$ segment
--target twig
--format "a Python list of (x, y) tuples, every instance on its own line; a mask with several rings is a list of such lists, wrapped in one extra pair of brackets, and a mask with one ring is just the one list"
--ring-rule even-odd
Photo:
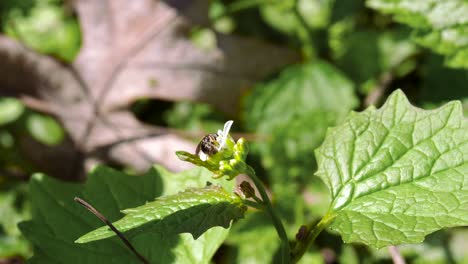
[(46, 114), (50, 114), (57, 115), (58, 111), (52, 107), (46, 102), (40, 99), (32, 97), (32, 96), (22, 94), (19, 98), (24, 105), (36, 111), (41, 112)]
[(96, 216), (103, 222), (110, 227), (110, 228), (124, 243), (136, 256), (141, 262), (145, 264), (149, 264), (149, 262), (141, 255), (140, 255), (130, 242), (113, 224), (103, 215), (96, 209), (88, 203), (82, 199), (78, 197), (75, 197), (74, 200), (83, 206), (88, 210), (94, 214)]
[(395, 246), (389, 246), (388, 249), (391, 256), (394, 264), (404, 264), (406, 263), (405, 260), (400, 253), (399, 249)]
[(364, 100), (364, 107), (367, 107), (371, 105), (376, 105), (380, 100), (385, 93), (394, 78), (392, 71), (389, 71), (385, 72), (380, 76), (379, 81), (376, 88), (370, 93), (368, 95)]

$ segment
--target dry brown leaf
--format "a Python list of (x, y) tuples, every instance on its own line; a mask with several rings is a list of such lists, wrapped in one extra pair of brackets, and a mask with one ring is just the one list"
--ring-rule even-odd
[[(12, 67), (4, 65), (11, 73), (11, 78), (0, 78), (0, 85), (7, 83), (16, 95), (22, 93), (39, 97), (46, 102), (63, 123), (76, 147), (75, 151), (84, 152), (87, 161), (108, 160), (132, 167), (138, 170), (144, 170), (153, 163), (159, 163), (173, 170), (183, 169), (187, 165), (177, 160), (174, 151), (179, 149), (193, 151), (194, 144), (175, 135), (159, 132), (139, 122), (127, 109), (137, 98), (154, 98), (171, 101), (185, 100), (208, 103), (231, 115), (236, 114), (240, 95), (255, 82), (278, 70), (285, 65), (299, 60), (295, 52), (256, 40), (227, 35), (217, 35), (217, 47), (212, 50), (199, 49), (187, 38), (194, 23), (207, 24), (207, 1), (101, 0), (75, 0), (83, 36), (83, 44), (79, 54), (71, 68), (28, 50), (5, 38), (0, 38), (0, 58), (9, 57), (8, 63), (17, 65)], [(22, 91), (26, 82), (26, 91)]]

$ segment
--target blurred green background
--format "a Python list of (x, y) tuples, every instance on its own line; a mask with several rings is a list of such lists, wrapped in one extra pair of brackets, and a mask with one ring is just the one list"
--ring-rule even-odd
[[(217, 46), (215, 34), (232, 34), (253, 37), (295, 50), (301, 54), (301, 61), (289, 66), (248, 88), (242, 96), (239, 106), (240, 111), (234, 116), (229, 116), (210, 105), (183, 101), (168, 102), (148, 99), (141, 99), (133, 103), (131, 110), (138, 119), (150, 125), (170, 128), (183, 133), (205, 133), (216, 131), (228, 119), (235, 119), (234, 134), (247, 136), (251, 144), (250, 162), (267, 184), (291, 234), (303, 223), (323, 215), (328, 205), (328, 190), (315, 175), (314, 149), (321, 144), (328, 127), (338, 124), (352, 110), (359, 111), (371, 104), (380, 105), (393, 90), (401, 87), (414, 104), (427, 109), (436, 107), (450, 100), (461, 100), (468, 117), (468, 78), (467, 63), (460, 54), (466, 51), (468, 43), (461, 47), (435, 44), (431, 31), (413, 15), (410, 19), (387, 8), (381, 8), (379, 4), (392, 1), (323, 0), (212, 0), (209, 9), (209, 24), (192, 27), (189, 36), (194, 45), (207, 50), (213, 49)], [(20, 263), (32, 254), (32, 247), (22, 236), (15, 224), (31, 216), (26, 185), (30, 175), (38, 170), (37, 166), (19, 146), (25, 138), (30, 138), (45, 146), (61, 145), (67, 132), (54, 117), (30, 109), (18, 98), (3, 96), (0, 100), (0, 263)], [(50, 56), (65, 64), (72, 62), (79, 51), (82, 38), (78, 19), (70, 2), (57, 0), (1, 0), (0, 5), (0, 29), (2, 34), (21, 42), (39, 53)], [(228, 239), (214, 259), (214, 263), (273, 263), (278, 246), (273, 238), (276, 232), (261, 213), (252, 213), (234, 226)], [(409, 263), (468, 263), (468, 228), (456, 228), (431, 234), (423, 244), (400, 246), (401, 252)], [(392, 263), (387, 250), (374, 250), (361, 245), (343, 244), (339, 235), (323, 232), (302, 263)], [(468, 38), (468, 30), (460, 28), (462, 38)], [(255, 244), (243, 243), (254, 240)]]

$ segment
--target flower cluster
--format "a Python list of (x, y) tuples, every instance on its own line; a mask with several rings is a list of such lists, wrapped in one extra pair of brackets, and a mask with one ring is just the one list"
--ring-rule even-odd
[(217, 134), (208, 134), (202, 139), (196, 149), (195, 154), (193, 154), (183, 151), (177, 151), (176, 154), (181, 160), (190, 162), (198, 166), (201, 166), (206, 168), (214, 173), (213, 178), (219, 178), (225, 176), (230, 180), (240, 174), (245, 172), (246, 168), (245, 159), (249, 150), (246, 141), (241, 137), (236, 143), (229, 133), (233, 121), (231, 120), (225, 123), (223, 130), (218, 130)]

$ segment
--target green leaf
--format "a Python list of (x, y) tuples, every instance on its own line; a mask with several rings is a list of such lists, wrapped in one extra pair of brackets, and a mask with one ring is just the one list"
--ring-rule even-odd
[(62, 127), (54, 118), (37, 113), (33, 113), (27, 116), (26, 125), (29, 132), (35, 139), (44, 144), (49, 145), (57, 145), (63, 140), (64, 136), (64, 131)]
[(164, 112), (164, 118), (167, 123), (171, 127), (193, 131), (217, 131), (224, 123), (227, 118), (218, 112), (216, 112), (214, 108), (206, 104), (200, 104), (189, 102), (176, 102), (171, 110)]
[[(423, 77), (422, 88), (420, 94), (420, 100), (424, 102), (428, 102), (436, 104), (462, 98), (468, 98), (468, 90), (466, 86), (468, 82), (468, 70), (464, 69), (456, 69), (448, 68), (443, 65), (441, 56), (431, 56), (428, 60), (423, 69)], [(446, 84), (450, 83), (450, 85)]]
[(24, 107), (22, 103), (18, 100), (14, 98), (8, 98), (4, 97), (6, 98), (0, 98), (0, 126), (7, 124), (14, 121), (18, 119), (24, 111)]
[(265, 143), (258, 145), (263, 165), (272, 172), (278, 184), (291, 182), (291, 178), (296, 178), (300, 176), (306, 178), (310, 177), (315, 168), (315, 163), (310, 160), (314, 150), (323, 140), (327, 127), (335, 124), (359, 103), (354, 94), (352, 83), (335, 68), (330, 64), (323, 62), (315, 62), (290, 67), (283, 71), (278, 78), (257, 86), (252, 93), (246, 100), (244, 115), (247, 128), (268, 139)]
[[(87, 232), (102, 226), (102, 222), (84, 208), (73, 201), (74, 196), (78, 196), (89, 202), (111, 221), (115, 221), (122, 217), (121, 210), (138, 206), (146, 203), (163, 194), (175, 193), (190, 186), (195, 187), (201, 187), (205, 185), (207, 180), (211, 178), (211, 173), (203, 169), (195, 169), (176, 174), (170, 173), (160, 167), (156, 167), (147, 172), (144, 176), (129, 176), (117, 171), (104, 167), (96, 167), (89, 176), (85, 185), (73, 184), (61, 182), (43, 175), (35, 175), (30, 182), (30, 190), (32, 206), (32, 221), (20, 223), (20, 229), (26, 237), (34, 246), (34, 255), (29, 263), (140, 263), (117, 237), (85, 244), (79, 244), (73, 243), (76, 239)], [(227, 235), (228, 230), (220, 227), (216, 227), (209, 230), (195, 241), (190, 234), (172, 235), (167, 235), (151, 232), (134, 234), (128, 238), (138, 251), (152, 263), (208, 263)], [(171, 181), (171, 185), (167, 185), (167, 181)]]
[(24, 199), (25, 191), (24, 184), (18, 184), (6, 191), (2, 190), (0, 193), (0, 215), (2, 216), (0, 219), (0, 258), (15, 256), (21, 256), (26, 257), (31, 255), (31, 250), (28, 241), (22, 236), (17, 226), (17, 224), (25, 219), (29, 218), (29, 208), (26, 199)]
[[(294, 33), (306, 26), (311, 29), (323, 28), (327, 26), (330, 20), (333, 5), (335, 1), (333, 0), (298, 0), (300, 1), (292, 0), (274, 0), (264, 4), (260, 8), (261, 14), (265, 21), (273, 27), (281, 32), (289, 34)], [(305, 24), (305, 25), (301, 21), (302, 18)]]
[(457, 102), (451, 102), (436, 110), (426, 111), (411, 106), (402, 92), (398, 90), (391, 95), (383, 107), (377, 110), (372, 107), (361, 113), (352, 113), (343, 124), (329, 131), (323, 144), (316, 152), (319, 168), (317, 173), (327, 185), (331, 193), (332, 201), (329, 214), (336, 217), (331, 227), (339, 232), (346, 242), (361, 242), (378, 248), (392, 244), (413, 243), (421, 242), (427, 234), (446, 227), (468, 225), (468, 121), (463, 118), (461, 104)]
[(466, 37), (468, 32), (468, 19), (466, 14), (468, 13), (468, 2), (461, 0), (444, 1), (434, 0), (415, 1), (411, 0), (368, 0), (367, 5), (384, 13), (393, 15), (396, 20), (408, 25), (414, 29), (414, 40), (423, 46), (429, 48), (438, 53), (445, 55), (447, 65), (454, 67), (468, 68), (468, 38)]
[(416, 46), (408, 38), (409, 34), (408, 30), (399, 29), (394, 31), (380, 32), (373, 30), (363, 30), (346, 32), (346, 33), (339, 32), (341, 27), (347, 27), (343, 24), (349, 21), (335, 24), (331, 29), (331, 39), (330, 41), (334, 55), (340, 68), (354, 80), (360, 86), (361, 90), (367, 91), (365, 84), (374, 83), (372, 88), (376, 87), (379, 80), (384, 73), (389, 73), (392, 75), (398, 75), (403, 70), (402, 74), (406, 74), (416, 66), (415, 59), (409, 60), (417, 51)]
[[(245, 209), (239, 197), (228, 193), (220, 185), (211, 185), (204, 188), (195, 188), (189, 189), (175, 195), (167, 196), (163, 197), (139, 207), (122, 210), (126, 216), (113, 224), (119, 231), (124, 232), (143, 226), (146, 230), (168, 234), (191, 233), (195, 239), (196, 239), (208, 229), (215, 226), (229, 227), (232, 220), (242, 218)], [(80, 243), (85, 243), (110, 237), (117, 235), (107, 226), (104, 226), (81, 237), (75, 242)], [(144, 225), (152, 223), (151, 226)]]
[[(275, 252), (280, 248), (280, 241), (275, 230), (267, 216), (263, 213), (255, 212), (256, 213), (247, 214), (245, 219), (242, 221), (237, 223), (233, 227), (226, 242), (230, 246), (236, 247), (236, 257), (237, 263), (272, 263)], [(255, 244), (251, 242), (255, 240)]]
[[(237, 223), (233, 226), (226, 242), (226, 244), (236, 248), (235, 263), (281, 263), (280, 252), (280, 244), (281, 242), (274, 227), (272, 226), (270, 218), (262, 212), (254, 212), (246, 215), (245, 219)], [(301, 264), (311, 263), (318, 264), (323, 263), (323, 259), (315, 248), (311, 248), (298, 263)], [(294, 233), (298, 226), (294, 226)]]
[(81, 38), (80, 29), (76, 19), (67, 13), (66, 8), (55, 1), (34, 1), (33, 6), (28, 7), (27, 15), (23, 15), (18, 8), (20, 4), (16, 4), (16, 8), (12, 8), (9, 13), (5, 15), (5, 26), (4, 30), (6, 34), (23, 42), (28, 46), (42, 53), (53, 55), (66, 61), (71, 62), (79, 50), (81, 43)]

